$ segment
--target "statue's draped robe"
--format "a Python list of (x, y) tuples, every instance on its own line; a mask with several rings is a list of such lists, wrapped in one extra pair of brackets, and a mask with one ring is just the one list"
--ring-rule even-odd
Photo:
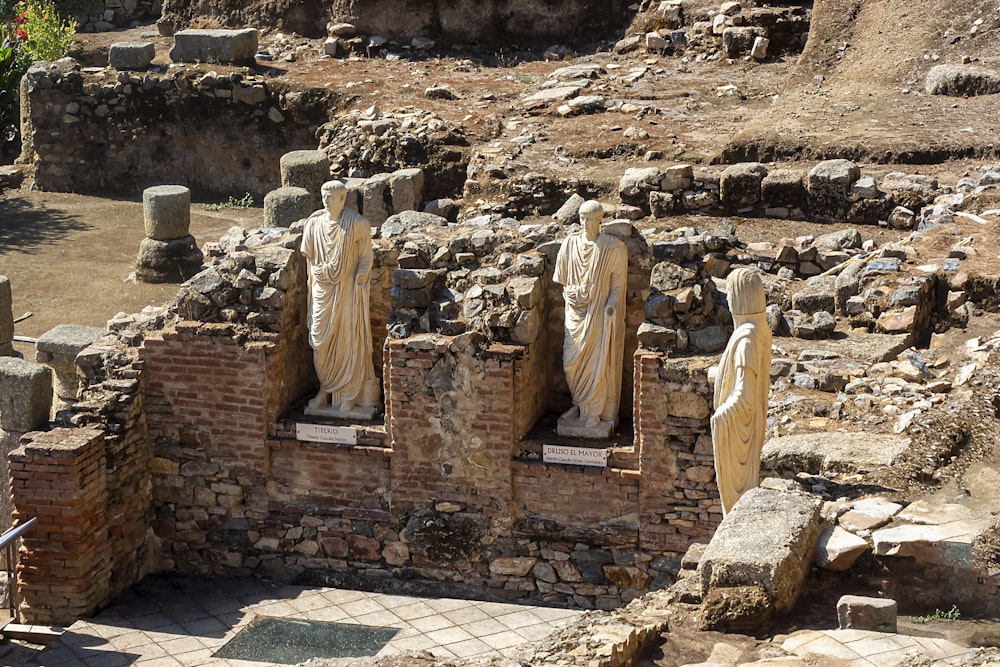
[(309, 218), (304, 228), (301, 250), (309, 261), (309, 278), (311, 297), (308, 323), (310, 344), (314, 352), (314, 362), (322, 392), (330, 392), (333, 407), (346, 400), (355, 400), (360, 397), (366, 382), (374, 380), (373, 351), (369, 312), (369, 282), (366, 277), (363, 286), (357, 283), (357, 276), (370, 273), (373, 256), (370, 225), (363, 217), (348, 208), (341, 213), (339, 222), (330, 220), (326, 211), (318, 212)]
[[(599, 415), (601, 420), (617, 422), (621, 389), (622, 365), (624, 346), (624, 314), (628, 256), (624, 243), (612, 236), (602, 233), (592, 244), (582, 232), (568, 236), (558, 253), (554, 275), (554, 281), (562, 285), (565, 305), (565, 333), (563, 351), (564, 370), (574, 405), (579, 407), (581, 415)], [(607, 315), (606, 307), (614, 308), (613, 314)]]
[(719, 489), (724, 513), (728, 512), (743, 493), (759, 484), (760, 457), (766, 428), (771, 348), (771, 334), (762, 315), (760, 321), (744, 322), (737, 327), (722, 355), (714, 390), (714, 403), (716, 410), (711, 419), (711, 425), (717, 484)]

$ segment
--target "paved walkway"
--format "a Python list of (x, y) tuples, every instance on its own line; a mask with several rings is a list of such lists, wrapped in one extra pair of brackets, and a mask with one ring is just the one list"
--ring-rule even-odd
[(909, 664), (913, 658), (921, 658), (935, 661), (935, 665), (960, 665), (970, 649), (947, 640), (850, 629), (837, 630), (803, 630), (790, 635), (781, 645), (782, 649), (791, 654), (804, 658), (818, 659), (843, 667), (891, 667), (897, 665)]
[(378, 655), (387, 655), (409, 650), (425, 650), (442, 657), (500, 654), (516, 645), (541, 638), (583, 613), (575, 610), (440, 598), (421, 598), (326, 588), (275, 585), (251, 579), (202, 578), (166, 574), (148, 577), (92, 619), (74, 623), (63, 636), (34, 657), (34, 664), (50, 667), (76, 665), (111, 667), (140, 664), (146, 667), (192, 667), (201, 665), (250, 667), (268, 663), (216, 658), (212, 655), (257, 616), (288, 618), (401, 628)]

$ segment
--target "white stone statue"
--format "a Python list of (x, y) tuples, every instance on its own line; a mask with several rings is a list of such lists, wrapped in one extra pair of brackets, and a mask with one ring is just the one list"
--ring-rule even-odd
[(369, 312), (369, 281), (373, 258), (371, 230), (368, 222), (356, 211), (344, 208), (347, 192), (343, 181), (330, 181), (323, 184), (321, 192), (325, 209), (313, 213), (305, 223), (301, 247), (309, 265), (310, 306), (308, 322), (310, 344), (313, 349), (315, 369), (320, 383), (320, 390), (308, 404), (305, 414), (343, 418), (371, 419), (375, 414), (380, 392), (372, 360), (373, 348)]
[(741, 268), (732, 271), (727, 280), (728, 302), (736, 328), (721, 357), (714, 388), (715, 413), (710, 417), (716, 476), (724, 513), (728, 513), (742, 494), (759, 484), (760, 456), (765, 434), (770, 381), (769, 377), (772, 335), (765, 316), (766, 302), (763, 284), (755, 269)]
[(599, 202), (591, 200), (584, 203), (579, 212), (582, 230), (572, 234), (565, 240), (558, 253), (553, 280), (563, 286), (565, 317), (563, 359), (566, 377), (574, 406), (559, 418), (557, 431), (560, 435), (595, 438), (609, 438), (617, 423), (621, 391), (624, 336), (625, 297), (627, 280), (628, 254), (623, 242), (611, 235), (600, 233), (603, 210)]

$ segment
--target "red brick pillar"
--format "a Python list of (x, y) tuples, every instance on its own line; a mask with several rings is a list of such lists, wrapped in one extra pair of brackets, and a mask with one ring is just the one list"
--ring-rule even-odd
[(18, 568), (18, 584), (21, 600), (20, 608), (26, 623), (68, 625), (79, 618), (89, 616), (109, 601), (110, 549), (106, 516), (107, 493), (104, 436), (101, 430), (60, 428), (44, 433), (29, 433), (22, 438), (21, 446), (10, 454), (11, 487), (15, 520), (23, 522), (35, 516), (39, 523), (23, 537)]

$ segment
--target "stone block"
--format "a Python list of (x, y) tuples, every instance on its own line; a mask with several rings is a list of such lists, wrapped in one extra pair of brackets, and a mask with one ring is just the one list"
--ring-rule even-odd
[(189, 278), (200, 272), (202, 267), (203, 254), (197, 247), (193, 236), (189, 235), (181, 238), (164, 241), (147, 238), (141, 242), (136, 268), (136, 279), (142, 282), (156, 283), (171, 282), (180, 282)]
[(627, 169), (620, 181), (619, 188), (619, 196), (624, 203), (642, 207), (648, 206), (649, 192), (661, 189), (662, 174), (656, 167)]
[(109, 67), (121, 70), (146, 70), (155, 56), (155, 45), (150, 42), (119, 42), (111, 45), (109, 51)]
[(766, 29), (755, 26), (749, 27), (727, 27), (722, 31), (723, 49), (727, 58), (738, 58), (750, 54), (753, 49), (756, 38), (767, 38), (767, 33)]
[(419, 168), (408, 168), (398, 170), (390, 174), (388, 182), (391, 196), (393, 213), (404, 211), (417, 211), (422, 201), (424, 181), (424, 171)]
[(259, 33), (255, 28), (237, 30), (217, 29), (187, 29), (176, 32), (174, 36), (174, 45), (170, 52), (170, 57), (173, 62), (194, 63), (201, 62), (227, 64), (253, 64), (258, 47)]
[(48, 421), (52, 402), (52, 371), (48, 367), (15, 357), (0, 357), (0, 430), (11, 432), (25, 433)]
[(840, 629), (874, 630), (875, 631), (895, 633), (897, 629), (897, 604), (895, 600), (851, 595), (844, 595), (838, 600), (837, 609), (839, 625)]
[(14, 333), (14, 326), (12, 308), (12, 293), (9, 279), (6, 276), (0, 275), (0, 356), (12, 356), (14, 351), (12, 346), (12, 342)]
[(312, 210), (317, 210), (322, 207), (321, 188), (324, 182), (330, 180), (330, 162), (326, 154), (317, 150), (301, 150), (285, 153), (279, 160), (280, 167), (281, 183), (283, 187), (298, 187), (307, 190), (313, 197)]
[(754, 162), (731, 165), (722, 172), (720, 179), (720, 199), (723, 205), (729, 208), (738, 209), (757, 205), (761, 200), (761, 186), (763, 178), (767, 175), (767, 171), (763, 164)]
[(163, 241), (182, 238), (189, 234), (190, 222), (190, 191), (187, 187), (179, 185), (162, 185), (148, 188), (143, 191), (143, 211), (145, 230), (147, 238)]
[(692, 186), (694, 178), (692, 165), (687, 164), (679, 164), (666, 168), (662, 175), (661, 186), (664, 191), (669, 191), (686, 190)]
[(760, 586), (766, 593), (775, 611), (782, 612), (792, 609), (800, 593), (811, 563), (820, 527), (820, 499), (807, 495), (755, 487), (743, 495), (724, 518), (701, 559), (699, 573), (703, 598), (712, 590), (745, 586)]
[(818, 567), (835, 571), (847, 571), (863, 553), (869, 549), (868, 543), (863, 539), (838, 526), (829, 526), (823, 530), (817, 542), (814, 561)]
[(365, 217), (372, 226), (378, 226), (383, 224), (391, 214), (390, 208), (387, 197), (391, 203), (391, 190), (389, 184), (390, 174), (377, 174), (366, 180), (362, 188), (362, 208)]
[(815, 474), (830, 470), (845, 470), (892, 465), (910, 447), (910, 438), (902, 435), (842, 432), (834, 434), (825, 433), (788, 435), (770, 439), (764, 444), (762, 452), (762, 468), (766, 470), (784, 470), (803, 471)]
[(850, 201), (850, 185), (861, 176), (860, 168), (852, 162), (842, 159), (822, 161), (809, 171), (807, 181), (809, 207), (812, 218), (821, 222), (839, 222), (845, 220)]
[(306, 188), (296, 187), (281, 187), (268, 193), (264, 199), (265, 225), (276, 227), (289, 227), (291, 224), (307, 217), (313, 212), (313, 196)]
[(796, 209), (805, 210), (807, 203), (807, 195), (802, 172), (788, 169), (776, 169), (768, 172), (761, 182), (761, 199), (768, 207), (783, 207), (791, 210)]

